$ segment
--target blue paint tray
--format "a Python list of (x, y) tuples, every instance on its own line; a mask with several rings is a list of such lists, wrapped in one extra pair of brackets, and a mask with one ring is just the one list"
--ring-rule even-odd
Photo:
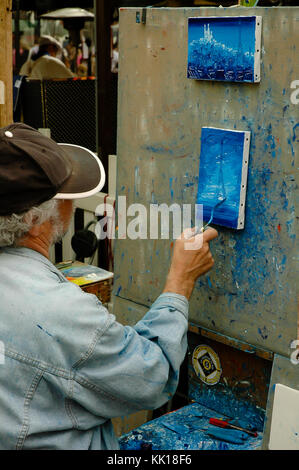
[[(203, 220), (206, 222), (213, 218), (211, 223), (235, 229), (244, 229), (245, 223), (245, 207), (248, 167), (250, 139), (250, 131), (227, 130), (209, 127), (203, 127), (201, 135), (201, 145), (199, 178), (197, 200), (197, 204), (203, 204)], [(218, 201), (222, 201), (220, 205)]]

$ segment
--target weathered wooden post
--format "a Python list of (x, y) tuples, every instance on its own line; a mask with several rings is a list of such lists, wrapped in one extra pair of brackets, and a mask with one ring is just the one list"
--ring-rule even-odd
[(0, 59), (1, 63), (0, 70), (0, 128), (13, 122), (13, 101), (12, 80), (13, 76), (12, 61), (12, 0), (1, 0), (0, 5)]

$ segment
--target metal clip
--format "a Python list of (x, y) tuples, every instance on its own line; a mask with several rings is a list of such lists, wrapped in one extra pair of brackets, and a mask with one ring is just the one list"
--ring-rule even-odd
[(141, 23), (145, 25), (146, 23), (147, 12), (147, 8), (143, 8), (142, 11), (141, 15), (140, 16), (140, 11), (136, 12), (136, 23), (140, 24)]
[(146, 24), (147, 8), (143, 8), (142, 11), (142, 18), (141, 20), (142, 24), (146, 25), (144, 24)]

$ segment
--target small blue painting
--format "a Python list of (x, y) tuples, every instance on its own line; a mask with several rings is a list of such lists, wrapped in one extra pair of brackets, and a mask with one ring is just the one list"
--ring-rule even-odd
[(199, 178), (197, 200), (197, 204), (203, 204), (203, 220), (209, 224), (212, 223), (236, 229), (243, 229), (245, 224), (245, 206), (248, 166), (250, 135), (250, 131), (241, 131), (221, 129), (209, 127), (203, 127), (201, 135), (201, 145)]
[(188, 19), (188, 60), (187, 77), (192, 79), (205, 80), (239, 82), (260, 82), (260, 76), (261, 23), (261, 17), (254, 16), (232, 17), (197, 17)]

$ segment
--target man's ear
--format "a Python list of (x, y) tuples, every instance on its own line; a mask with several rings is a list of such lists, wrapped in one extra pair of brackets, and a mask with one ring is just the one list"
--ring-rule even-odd
[(42, 226), (40, 225), (33, 225), (29, 231), (28, 230), (28, 235), (29, 235), (34, 238), (38, 237), (41, 234), (42, 230)]

